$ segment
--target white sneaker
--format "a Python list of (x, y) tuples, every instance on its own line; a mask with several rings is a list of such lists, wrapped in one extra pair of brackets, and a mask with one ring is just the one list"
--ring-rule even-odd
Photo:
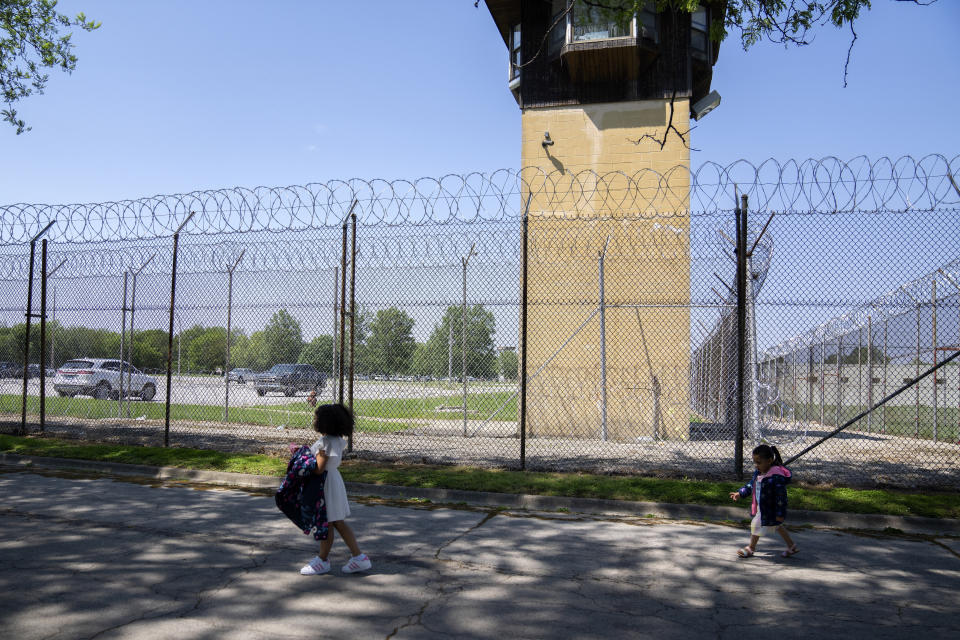
[(306, 565), (300, 569), (300, 575), (320, 575), (326, 573), (330, 570), (331, 566), (329, 561), (321, 559), (319, 556), (316, 556)]
[(357, 556), (351, 557), (347, 564), (341, 568), (342, 573), (346, 573), (346, 574), (366, 571), (372, 568), (372, 563), (365, 553)]

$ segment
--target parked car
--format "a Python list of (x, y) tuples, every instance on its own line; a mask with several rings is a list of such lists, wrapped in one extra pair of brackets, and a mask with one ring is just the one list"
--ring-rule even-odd
[(312, 365), (304, 364), (277, 364), (265, 373), (257, 375), (254, 381), (255, 390), (259, 396), (263, 396), (270, 391), (279, 391), (288, 396), (294, 396), (297, 391), (307, 391), (314, 390), (318, 392), (322, 391), (325, 385), (326, 378), (325, 374), (317, 371)]
[(124, 397), (133, 396), (149, 402), (156, 396), (157, 382), (155, 378), (144, 374), (127, 362), (114, 359), (87, 358), (71, 360), (65, 363), (57, 370), (54, 382), (54, 389), (61, 396), (89, 395), (101, 399), (119, 399), (122, 388)]
[(252, 380), (257, 376), (256, 372), (248, 368), (234, 368), (228, 374), (228, 381), (244, 384), (248, 380)]
[(0, 361), (0, 378), (11, 378), (22, 377), (23, 370), (21, 364), (19, 366), (12, 362), (6, 361)]

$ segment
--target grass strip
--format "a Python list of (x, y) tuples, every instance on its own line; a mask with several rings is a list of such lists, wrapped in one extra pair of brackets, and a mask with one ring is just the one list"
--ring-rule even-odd
[(260, 454), (230, 453), (202, 449), (151, 447), (128, 445), (96, 444), (82, 444), (62, 439), (39, 437), (23, 437), (0, 434), (0, 452), (13, 454), (157, 466), (163, 466), (265, 475), (282, 475), (286, 468), (286, 460)]
[[(409, 424), (397, 423), (392, 425), (383, 421), (418, 419), (441, 419), (458, 420), (462, 414), (462, 396), (457, 395), (422, 398), (390, 398), (356, 399), (354, 405), (358, 431), (392, 431), (410, 428)], [(235, 405), (230, 407), (228, 423), (271, 426), (282, 424), (300, 424), (309, 428), (309, 409), (305, 397), (287, 402), (249, 406)], [(46, 416), (61, 416), (88, 419), (109, 419), (126, 415), (127, 404), (116, 401), (83, 397), (46, 396)], [(493, 419), (499, 421), (517, 421), (516, 399), (511, 392), (468, 393), (467, 409), (473, 419), (486, 418), (502, 406)], [(199, 404), (171, 403), (171, 419), (219, 423), (223, 421), (223, 406)], [(132, 418), (142, 417), (147, 420), (161, 420), (165, 418), (165, 405), (160, 402), (146, 402), (133, 399), (130, 403), (130, 414)], [(1, 394), (0, 399), (0, 412), (20, 414), (22, 397), (18, 394)], [(27, 411), (29, 415), (39, 415), (39, 396), (28, 396)]]
[[(346, 460), (340, 468), (346, 481), (374, 484), (489, 492), (723, 506), (739, 506), (747, 518), (749, 501), (731, 502), (728, 494), (740, 487), (739, 483), (714, 481), (573, 473), (529, 472), (484, 469), (471, 467), (386, 463), (361, 460)], [(208, 450), (77, 443), (52, 438), (0, 435), (0, 452), (27, 455), (234, 472), (280, 477), (286, 469), (286, 459), (262, 454), (228, 453)], [(956, 492), (936, 492), (914, 493), (880, 489), (829, 488), (794, 486), (789, 489), (790, 509), (941, 518), (960, 518), (960, 495)]]

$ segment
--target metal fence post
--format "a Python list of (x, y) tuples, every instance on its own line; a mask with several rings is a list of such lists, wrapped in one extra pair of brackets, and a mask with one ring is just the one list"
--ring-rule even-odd
[[(356, 202), (355, 200), (350, 213), (351, 218), (352, 232), (351, 255), (350, 311), (350, 341), (348, 391), (348, 404), (349, 410), (353, 415), (354, 405), (355, 353), (355, 333), (357, 318), (355, 299), (356, 258), (357, 254), (356, 221), (356, 215), (353, 211)], [(348, 438), (348, 452), (353, 452), (353, 433)]]
[[(128, 349), (128, 353), (126, 359), (128, 366), (132, 366), (133, 362), (134, 331), (136, 288), (138, 275), (140, 270), (132, 273), (131, 282), (130, 323)], [(120, 404), (120, 415), (122, 415), (125, 399), (126, 401), (126, 412), (128, 420), (131, 416), (129, 398), (132, 381), (132, 376), (128, 374), (133, 372), (128, 369), (126, 397), (122, 391), (123, 385), (121, 381), (118, 400)], [(120, 379), (123, 380), (123, 358), (121, 358), (121, 370)], [(141, 269), (147, 265), (145, 263)]]
[(814, 406), (814, 348), (811, 344), (808, 348), (808, 359), (807, 392), (807, 396), (805, 404), (804, 420), (809, 423)]
[[(873, 363), (873, 352), (872, 315), (868, 315), (867, 336), (867, 369), (868, 385), (867, 402), (869, 407), (873, 407), (873, 384), (874, 374)], [(872, 433), (872, 419), (873, 411), (867, 415), (867, 427), (868, 433)]]
[(338, 267), (334, 267), (333, 315), (333, 326), (331, 352), (331, 374), (330, 378), (331, 396), (332, 401), (336, 401), (337, 389), (337, 379), (338, 361), (339, 355), (337, 349), (339, 310), (338, 294), (340, 273)]
[[(936, 277), (932, 282), (931, 300), (932, 322), (932, 337), (933, 365), (937, 366), (937, 352), (938, 348), (937, 343), (937, 296)], [(933, 431), (932, 435), (935, 443), (938, 439), (938, 390), (937, 386), (939, 377), (936, 373), (933, 376)]]
[(862, 327), (858, 327), (858, 349), (857, 354), (858, 376), (857, 401), (858, 411), (863, 411), (863, 401), (862, 384), (863, 380), (862, 361), (863, 337)]
[(29, 358), (30, 330), (32, 314), (33, 269), (35, 254), (35, 245), (36, 237), (30, 242), (30, 252), (27, 301), (25, 320), (24, 358), (23, 373), (23, 385), (21, 402), (22, 406), (21, 424), (17, 435), (25, 436), (27, 433), (26, 423), (29, 369), (28, 370)]
[(466, 257), (461, 258), (462, 264), (462, 308), (461, 319), (462, 323), (461, 332), (462, 380), (463, 416), (463, 436), (467, 438), (467, 370), (466, 366), (467, 354), (467, 334), (466, 330), (467, 322), (467, 269), (470, 258), (475, 254), (475, 242), (471, 247)]
[[(229, 418), (229, 401), (230, 379), (229, 373), (231, 361), (230, 352), (232, 309), (232, 289), (234, 272), (242, 259), (246, 249), (243, 249), (240, 254), (232, 266), (228, 268), (228, 298), (226, 336), (225, 364), (224, 368), (225, 386), (224, 422), (228, 422)], [(180, 344), (180, 337), (178, 333), (178, 374), (179, 376)], [(182, 326), (180, 333), (182, 335)]]
[[(598, 263), (599, 281), (600, 334), (601, 378), (601, 440), (608, 441), (607, 408), (607, 376), (606, 357), (605, 288), (605, 258), (610, 239), (608, 235), (602, 252), (599, 253)], [(657, 429), (657, 418), (655, 409), (654, 414), (654, 434)]]
[(40, 351), (38, 360), (39, 364), (39, 381), (40, 385), (39, 394), (39, 429), (42, 434), (45, 428), (45, 359), (46, 333), (46, 296), (47, 274), (48, 241), (45, 237), (42, 241), (41, 260), (41, 296), (40, 319)]
[(745, 412), (746, 419), (745, 430), (745, 436), (753, 442), (757, 441), (760, 437), (760, 417), (758, 375), (758, 348), (756, 332), (756, 313), (752, 272), (752, 260), (751, 253), (747, 252), (745, 259), (745, 321), (744, 335), (746, 342), (746, 355), (747, 361), (745, 367), (746, 376), (742, 381), (746, 385), (745, 398), (747, 405)]
[(529, 230), (528, 223), (530, 196), (528, 193), (527, 204), (524, 211), (522, 226), (522, 281), (521, 304), (521, 356), (520, 387), (519, 427), (520, 433), (520, 464), (521, 470), (525, 470), (526, 440), (526, 418), (527, 372), (528, 364), (527, 360), (528, 322), (528, 252)]
[(29, 262), (27, 303), (25, 317), (24, 363), (23, 370), (23, 383), (21, 424), (18, 435), (26, 435), (26, 421), (28, 390), (29, 368), (30, 334), (31, 321), (34, 316), (32, 309), (33, 271), (35, 255), (35, 243), (56, 221), (52, 220), (30, 240), (30, 257)]
[(824, 335), (821, 339), (819, 380), (820, 379), (820, 421), (821, 426), (825, 425), (825, 354), (826, 340)]
[(836, 369), (837, 375), (837, 389), (835, 413), (835, 426), (841, 425), (841, 413), (843, 401), (842, 372), (843, 373), (842, 365), (843, 349), (843, 336), (841, 333), (837, 340), (837, 365)]
[[(155, 258), (156, 254), (154, 254), (145, 262), (132, 274), (131, 293), (130, 316), (130, 330), (128, 350), (127, 371), (127, 397), (126, 395), (127, 418), (131, 417), (130, 399), (132, 386), (132, 372), (133, 360), (134, 326), (135, 302), (137, 278), (150, 262)], [(124, 398), (122, 381), (118, 393), (121, 408)], [(123, 379), (123, 374), (122, 357), (121, 359), (121, 367), (120, 378)], [(171, 337), (172, 335), (172, 322), (171, 320)], [(175, 248), (176, 250), (176, 235), (175, 238)]]
[[(885, 397), (887, 393), (888, 365), (889, 358), (888, 354), (888, 319), (885, 315), (884, 321), (883, 354), (883, 371), (882, 375), (883, 395)], [(881, 433), (886, 434), (886, 404), (883, 407), (881, 418)]]
[[(920, 370), (921, 338), (921, 314), (919, 301), (915, 301), (916, 327), (916, 354), (915, 358), (916, 364), (916, 377), (919, 377)], [(915, 423), (914, 436), (919, 438), (920, 414), (920, 388), (918, 383), (915, 388)]]
[[(121, 362), (124, 360), (126, 329), (127, 296), (128, 290), (128, 283), (130, 272), (129, 270), (124, 270), (124, 281), (122, 305), (121, 309), (122, 313), (120, 341), (120, 351), (119, 358)], [(119, 419), (122, 415), (123, 399), (123, 376), (122, 373), (119, 377), (120, 388), (117, 403), (117, 416)]]
[(345, 372), (345, 361), (344, 363), (346, 342), (346, 286), (347, 236), (347, 229), (348, 219), (345, 217), (342, 227), (342, 243), (341, 268), (343, 275), (341, 279), (340, 302), (340, 347), (339, 366), (338, 401), (341, 405), (344, 404)]
[(745, 407), (746, 343), (746, 277), (747, 211), (747, 195), (742, 195), (741, 200), (741, 206), (736, 209), (736, 234), (737, 282), (736, 286), (737, 298), (737, 372), (736, 385), (737, 429), (735, 445), (735, 454), (734, 469), (738, 479), (742, 480), (744, 476), (743, 459)]
[[(176, 281), (179, 235), (184, 226), (191, 220), (195, 212), (191, 211), (187, 217), (179, 226), (173, 236), (173, 246), (170, 301), (168, 333), (168, 348), (167, 352), (165, 414), (164, 447), (169, 447), (170, 414), (172, 381), (172, 363)], [(131, 313), (131, 327), (132, 325), (132, 311)], [(132, 328), (131, 330), (131, 344), (132, 342)], [(130, 392), (128, 383), (128, 393)]]
[[(799, 401), (799, 397), (797, 391), (797, 353), (793, 351), (789, 354), (790, 362), (788, 365), (785, 358), (788, 356), (784, 356), (784, 366), (789, 373), (791, 380), (791, 395), (792, 393), (791, 404), (794, 409), (794, 420), (796, 420), (796, 409)], [(779, 390), (779, 376), (777, 374), (780, 368), (775, 366), (775, 389)], [(783, 375), (787, 375), (786, 371)]]

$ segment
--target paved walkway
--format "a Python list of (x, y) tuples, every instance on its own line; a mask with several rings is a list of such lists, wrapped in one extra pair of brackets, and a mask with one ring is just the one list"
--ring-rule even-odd
[[(745, 562), (734, 555), (747, 533), (740, 527), (648, 518), (445, 507), (370, 500), (354, 503), (353, 525), (375, 565), (369, 575), (301, 577), (297, 568), (312, 555), (313, 544), (282, 517), (263, 490), (214, 489), (153, 481), (144, 483), (6, 468), (0, 475), (0, 589), (0, 638), (228, 638), (232, 640), (286, 637), (412, 638), (533, 638), (632, 637), (735, 638), (786, 637), (957, 638), (960, 626), (960, 539), (861, 535), (814, 527), (793, 533), (803, 552), (787, 561), (779, 557), (780, 543), (762, 540), (759, 555)], [(338, 566), (347, 556), (339, 542), (332, 557)]]

